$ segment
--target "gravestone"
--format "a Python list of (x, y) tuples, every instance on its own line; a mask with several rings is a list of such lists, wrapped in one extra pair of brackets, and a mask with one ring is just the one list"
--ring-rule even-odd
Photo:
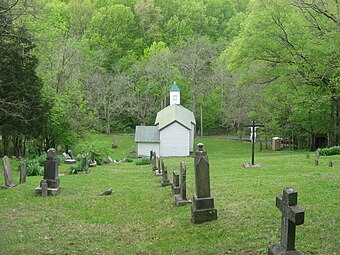
[(4, 173), (5, 184), (0, 187), (5, 188), (11, 188), (16, 186), (17, 185), (13, 183), (12, 171), (10, 167), (10, 163), (9, 159), (7, 155), (5, 155), (2, 160), (3, 163)]
[(196, 224), (217, 219), (217, 209), (214, 208), (214, 200), (210, 193), (210, 177), (209, 162), (207, 152), (203, 150), (203, 143), (198, 143), (198, 149), (195, 153), (195, 193), (196, 193), (193, 197), (191, 211), (191, 218), (192, 222)]
[(276, 207), (280, 210), (282, 214), (281, 221), (281, 239), (280, 243), (269, 247), (268, 250), (268, 255), (300, 255), (302, 254), (295, 249), (295, 241), (296, 225), (300, 225), (304, 223), (304, 209), (297, 207), (297, 192), (291, 188), (287, 188), (283, 190), (283, 195), (276, 195)]
[(154, 171), (158, 170), (157, 165), (157, 158), (156, 153), (157, 152), (153, 151), (152, 164), (152, 170)]
[(161, 185), (162, 187), (169, 186), (171, 185), (170, 180), (169, 180), (167, 172), (168, 172), (167, 167), (166, 165), (165, 167), (163, 160), (162, 161), (162, 174)]
[(329, 167), (333, 167), (333, 162), (331, 161), (329, 161), (328, 165)]
[(157, 157), (157, 162), (158, 168), (156, 165), (155, 174), (157, 176), (162, 176), (162, 168), (161, 164), (164, 164), (163, 160), (159, 157)]
[(178, 171), (173, 171), (173, 182), (171, 186), (172, 186), (172, 194), (173, 196), (178, 195), (180, 194), (180, 190), (179, 175), (177, 172)]
[(152, 165), (153, 152), (154, 151), (150, 150), (150, 153), (149, 160)]
[(42, 192), (43, 185), (46, 181), (47, 187), (47, 195), (57, 196), (60, 192), (60, 181), (58, 175), (58, 162), (57, 158), (56, 151), (54, 148), (50, 148), (47, 152), (47, 158), (44, 165), (44, 175), (43, 179), (40, 183), (40, 184), (35, 190), (36, 194), (41, 195), (43, 195)]
[(83, 150), (82, 159), (82, 170), (86, 172), (84, 173), (88, 173), (90, 172), (89, 169), (87, 159), (87, 152), (86, 154), (85, 150)]
[(192, 201), (187, 199), (186, 190), (186, 166), (184, 162), (181, 162), (180, 165), (180, 194), (175, 196), (175, 202), (177, 206), (181, 206), (187, 204), (191, 204), (192, 202)]
[(75, 164), (76, 162), (75, 158), (74, 160), (73, 158), (72, 151), (70, 148), (67, 152), (68, 157), (65, 159), (64, 163), (67, 164)]
[(43, 179), (41, 182), (41, 195), (45, 197), (46, 196), (48, 196), (48, 188), (46, 180)]
[(92, 167), (97, 166), (97, 163), (95, 159), (95, 154), (94, 145), (92, 145), (91, 152), (91, 158), (90, 165), (88, 166)]
[(22, 161), (20, 165), (20, 184), (22, 184), (26, 182), (27, 170), (26, 161)]
[(112, 140), (112, 146), (111, 146), (113, 149), (118, 148), (117, 142), (116, 141), (114, 137)]

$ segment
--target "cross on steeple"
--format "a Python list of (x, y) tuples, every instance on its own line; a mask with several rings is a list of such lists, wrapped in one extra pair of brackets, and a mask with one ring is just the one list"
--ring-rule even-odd
[[(276, 195), (276, 207), (282, 212), (281, 225), (281, 239), (280, 244), (275, 245), (270, 247), (268, 253), (269, 255), (290, 254), (294, 255), (301, 254), (295, 250), (295, 241), (296, 225), (300, 225), (304, 223), (304, 210), (297, 206), (297, 192), (290, 188), (285, 188), (283, 191), (283, 195)], [(286, 253), (290, 251), (292, 253)]]

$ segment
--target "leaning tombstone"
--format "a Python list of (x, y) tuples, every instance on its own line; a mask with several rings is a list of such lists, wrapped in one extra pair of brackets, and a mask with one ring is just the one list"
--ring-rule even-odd
[(183, 162), (181, 162), (180, 165), (180, 194), (176, 196), (175, 195), (175, 200), (176, 206), (181, 206), (187, 204), (191, 204), (192, 202), (192, 201), (187, 199), (186, 190), (186, 164)]
[(20, 165), (20, 184), (22, 184), (26, 182), (27, 171), (26, 162), (27, 161), (22, 161)]
[(173, 183), (171, 184), (172, 192), (172, 196), (178, 195), (180, 194), (180, 190), (179, 175), (177, 171), (173, 171)]
[(162, 187), (169, 186), (171, 185), (170, 180), (168, 178), (167, 169), (167, 165), (166, 167), (162, 161), (163, 165), (162, 163), (162, 174), (161, 185)]
[(5, 188), (11, 188), (16, 186), (17, 185), (13, 183), (12, 171), (10, 167), (10, 163), (9, 159), (7, 155), (5, 155), (2, 160), (4, 169), (4, 174), (5, 184), (0, 187)]
[(300, 255), (302, 254), (295, 249), (295, 243), (296, 225), (300, 225), (304, 223), (304, 209), (297, 207), (297, 192), (290, 188), (285, 188), (283, 191), (283, 195), (276, 195), (276, 207), (280, 210), (282, 214), (281, 221), (281, 239), (279, 244), (272, 245), (268, 249), (268, 255)]
[(57, 196), (60, 192), (60, 180), (58, 176), (58, 162), (57, 158), (56, 151), (54, 148), (50, 148), (47, 152), (47, 158), (44, 165), (44, 175), (43, 179), (40, 183), (40, 184), (35, 190), (36, 194), (40, 195), (44, 195), (41, 193), (43, 192), (43, 188), (45, 188), (44, 184), (46, 181), (47, 187), (47, 195)]
[(191, 210), (191, 218), (192, 222), (196, 224), (201, 223), (208, 221), (217, 220), (217, 209), (214, 208), (214, 200), (210, 193), (210, 177), (209, 162), (207, 152), (203, 150), (203, 144), (199, 142), (198, 147), (198, 151), (195, 152), (195, 193), (196, 193), (193, 197), (192, 205)]

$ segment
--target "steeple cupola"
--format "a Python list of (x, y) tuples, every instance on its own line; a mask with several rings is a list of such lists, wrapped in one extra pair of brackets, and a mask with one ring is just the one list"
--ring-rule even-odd
[(178, 86), (177, 86), (175, 82), (174, 82), (171, 88), (170, 89), (170, 105), (177, 104), (179, 105), (180, 103), (180, 90)]

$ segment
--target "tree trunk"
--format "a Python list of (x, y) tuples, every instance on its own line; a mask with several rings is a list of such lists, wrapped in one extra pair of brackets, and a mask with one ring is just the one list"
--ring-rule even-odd
[(202, 138), (203, 136), (203, 113), (202, 104), (200, 107), (200, 132)]

